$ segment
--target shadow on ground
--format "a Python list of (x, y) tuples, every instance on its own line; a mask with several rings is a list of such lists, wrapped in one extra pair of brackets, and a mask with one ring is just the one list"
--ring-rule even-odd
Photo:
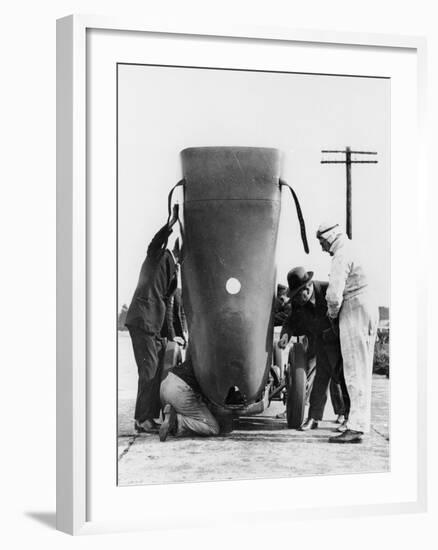
[(234, 429), (241, 431), (276, 431), (287, 430), (286, 421), (274, 418), (258, 417), (242, 417), (233, 423)]
[(374, 375), (373, 380), (372, 407), (372, 430), (361, 445), (333, 445), (328, 442), (329, 437), (336, 434), (335, 416), (329, 402), (326, 407), (324, 420), (318, 429), (304, 432), (287, 429), (285, 420), (274, 417), (285, 409), (280, 402), (273, 402), (269, 408), (260, 415), (241, 418), (233, 423), (233, 433), (213, 438), (194, 437), (178, 439), (171, 437), (164, 443), (159, 442), (157, 435), (145, 434), (136, 436), (132, 433), (135, 396), (119, 399), (118, 481), (120, 486), (180, 482), (211, 481), (302, 476), (388, 472), (390, 465), (388, 418), (389, 420), (389, 381), (386, 377)]
[(51, 529), (56, 529), (56, 512), (25, 512), (25, 515), (41, 524), (45, 525)]

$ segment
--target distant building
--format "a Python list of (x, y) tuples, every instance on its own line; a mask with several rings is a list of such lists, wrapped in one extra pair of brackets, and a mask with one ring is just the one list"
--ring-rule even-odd
[(389, 307), (383, 306), (379, 306), (379, 319), (382, 321), (389, 321)]

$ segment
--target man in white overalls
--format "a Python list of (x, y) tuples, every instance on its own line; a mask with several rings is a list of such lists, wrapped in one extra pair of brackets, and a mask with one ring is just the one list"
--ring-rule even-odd
[(330, 443), (361, 443), (364, 434), (370, 431), (371, 409), (371, 390), (374, 347), (377, 332), (378, 316), (378, 309), (374, 302), (362, 261), (350, 241), (337, 224), (322, 223), (317, 232), (317, 237), (323, 250), (332, 256), (329, 284), (326, 295), (329, 317), (335, 328), (339, 330), (345, 380), (351, 403), (347, 430), (340, 435), (329, 439)]

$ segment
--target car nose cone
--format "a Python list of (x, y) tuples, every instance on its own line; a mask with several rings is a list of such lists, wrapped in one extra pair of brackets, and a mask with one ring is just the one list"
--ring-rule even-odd
[(276, 279), (275, 256), (280, 210), (280, 153), (277, 149), (238, 147), (187, 148), (181, 152), (184, 182), (184, 225), (185, 253), (182, 273), (184, 304), (188, 322), (190, 339), (189, 350), (195, 373), (205, 396), (214, 404), (227, 407), (231, 388), (238, 388), (240, 403), (250, 404), (260, 399), (269, 369), (272, 349), (272, 312)]

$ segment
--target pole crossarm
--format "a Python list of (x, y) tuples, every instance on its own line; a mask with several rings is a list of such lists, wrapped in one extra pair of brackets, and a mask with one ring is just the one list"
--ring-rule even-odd
[(354, 164), (358, 163), (362, 164), (367, 163), (371, 163), (375, 164), (379, 162), (377, 160), (361, 161), (350, 160), (350, 161), (345, 160), (343, 161), (328, 161), (320, 160), (321, 164), (347, 164), (345, 163)]
[[(351, 150), (350, 153), (355, 154), (366, 154), (377, 155), (377, 152), (365, 151), (357, 151)], [(321, 153), (341, 153), (346, 154), (347, 151), (345, 150), (321, 150)]]
[(377, 152), (371, 151), (357, 151), (353, 150), (349, 147), (347, 147), (343, 150), (321, 150), (322, 154), (326, 153), (331, 154), (341, 154), (346, 156), (343, 160), (320, 160), (321, 164), (344, 164), (346, 167), (346, 231), (349, 238), (352, 239), (352, 194), (351, 171), (351, 164), (377, 164), (378, 160), (353, 160), (351, 155), (377, 155)]

